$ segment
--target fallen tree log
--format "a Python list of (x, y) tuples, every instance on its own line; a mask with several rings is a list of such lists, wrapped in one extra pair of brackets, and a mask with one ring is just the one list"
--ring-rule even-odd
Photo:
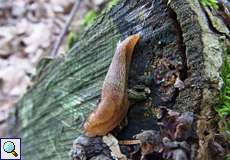
[[(102, 84), (112, 58), (117, 43), (129, 35), (136, 33), (141, 33), (141, 39), (139, 43), (136, 47), (132, 63), (130, 68), (129, 83), (129, 88), (131, 90), (137, 86), (144, 86), (149, 92), (145, 100), (140, 101), (131, 106), (128, 115), (128, 126), (123, 129), (117, 137), (120, 139), (127, 139), (138, 133), (142, 130), (153, 129), (158, 129), (154, 107), (163, 106), (182, 112), (187, 111), (191, 111), (199, 115), (203, 118), (200, 122), (204, 121), (213, 116), (213, 108), (218, 100), (218, 94), (222, 85), (222, 81), (219, 72), (223, 60), (223, 56), (227, 43), (229, 43), (229, 30), (222, 20), (211, 12), (210, 8), (204, 7), (196, 0), (192, 1), (186, 0), (173, 0), (168, 5), (166, 0), (146, 0), (134, 1), (122, 0), (114, 8), (98, 17), (94, 24), (86, 31), (82, 34), (79, 42), (65, 55), (52, 60), (46, 59), (42, 60), (38, 67), (38, 73), (34, 80), (34, 84), (27, 93), (17, 105), (18, 127), (15, 132), (22, 138), (22, 151), (24, 159), (33, 159), (37, 160), (52, 159), (68, 159), (68, 153), (72, 145), (72, 141), (82, 133), (82, 126), (85, 120), (88, 116), (95, 108), (100, 95)], [(207, 148), (201, 149), (204, 155), (198, 155), (198, 159), (214, 159)], [(180, 90), (175, 88), (174, 83), (177, 76), (183, 81), (185, 87)], [(200, 128), (198, 137), (205, 141), (206, 136)], [(207, 123), (202, 126), (211, 130), (213, 126)]]

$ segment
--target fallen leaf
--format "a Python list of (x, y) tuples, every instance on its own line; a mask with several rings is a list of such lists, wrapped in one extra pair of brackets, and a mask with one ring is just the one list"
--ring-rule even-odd
[(16, 34), (16, 28), (12, 26), (8, 27), (0, 27), (1, 32), (0, 33), (0, 56), (7, 56), (7, 55), (11, 54), (11, 41), (12, 41)]
[(66, 11), (70, 8), (70, 4), (71, 6), (74, 2), (74, 0), (50, 0), (50, 2), (55, 13), (56, 12), (68, 12)]
[(26, 10), (26, 1), (17, 1), (17, 0), (13, 3), (12, 4), (12, 12), (11, 10), (12, 15), (17, 17), (21, 17), (25, 14)]
[(109, 135), (103, 136), (103, 142), (110, 148), (112, 156), (119, 160), (125, 160), (127, 159), (125, 155), (121, 153), (120, 146), (119, 148), (118, 140), (111, 134), (107, 134)]
[(51, 34), (50, 30), (52, 29), (51, 26), (47, 26), (47, 25), (43, 23), (39, 23), (39, 24), (34, 25), (33, 30), (29, 36), (23, 39), (23, 41), (27, 46), (25, 50), (28, 53), (35, 53), (41, 46), (41, 48), (45, 48), (49, 47), (49, 46), (51, 42)]

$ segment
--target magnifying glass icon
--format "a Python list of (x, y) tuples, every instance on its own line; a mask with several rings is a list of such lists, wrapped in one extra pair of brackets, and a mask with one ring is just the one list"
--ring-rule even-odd
[(8, 153), (10, 153), (14, 156), (17, 157), (18, 155), (16, 151), (15, 150), (15, 146), (13, 142), (9, 141), (8, 141), (4, 143), (3, 146), (3, 150)]

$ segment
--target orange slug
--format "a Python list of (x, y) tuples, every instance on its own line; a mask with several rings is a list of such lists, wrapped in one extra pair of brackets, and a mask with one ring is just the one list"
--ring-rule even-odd
[(123, 41), (117, 45), (117, 49), (116, 50), (102, 86), (101, 100), (96, 109), (89, 116), (87, 120), (84, 124), (84, 130), (86, 135), (90, 137), (99, 136), (105, 135), (115, 128), (115, 127), (119, 125), (126, 115), (129, 107), (127, 88), (128, 72), (132, 57), (134, 48), (139, 40), (141, 35), (136, 34), (128, 37)]

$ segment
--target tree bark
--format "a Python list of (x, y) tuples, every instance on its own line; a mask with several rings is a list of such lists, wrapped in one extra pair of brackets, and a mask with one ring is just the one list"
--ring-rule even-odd
[[(130, 68), (129, 83), (129, 88), (131, 89), (138, 85), (143, 85), (151, 90), (150, 95), (143, 101), (138, 102), (131, 106), (128, 115), (128, 125), (118, 136), (119, 140), (129, 138), (143, 130), (150, 129), (158, 129), (154, 108), (160, 106), (166, 106), (181, 112), (186, 111), (190, 111), (200, 114), (206, 113), (203, 118), (209, 117), (218, 99), (218, 94), (222, 85), (222, 82), (219, 71), (222, 63), (225, 45), (229, 42), (229, 30), (222, 20), (213, 14), (209, 8), (201, 6), (197, 0), (173, 0), (168, 5), (166, 0), (141, 0), (137, 1), (127, 0), (122, 0), (115, 7), (98, 17), (94, 24), (82, 34), (80, 40), (65, 56), (50, 60), (46, 59), (42, 60), (38, 67), (38, 73), (34, 80), (34, 84), (28, 91), (17, 105), (18, 127), (16, 132), (22, 139), (22, 153), (24, 159), (45, 160), (45, 159), (58, 160), (68, 159), (68, 153), (72, 145), (72, 141), (82, 133), (82, 125), (88, 116), (95, 108), (100, 95), (102, 84), (118, 42), (129, 35), (136, 33), (141, 33), (141, 39), (135, 50), (133, 60)], [(185, 85), (185, 89), (179, 90), (174, 88), (173, 84), (165, 84), (164, 80), (171, 77), (173, 75), (179, 76)], [(202, 134), (198, 138), (204, 138)]]

